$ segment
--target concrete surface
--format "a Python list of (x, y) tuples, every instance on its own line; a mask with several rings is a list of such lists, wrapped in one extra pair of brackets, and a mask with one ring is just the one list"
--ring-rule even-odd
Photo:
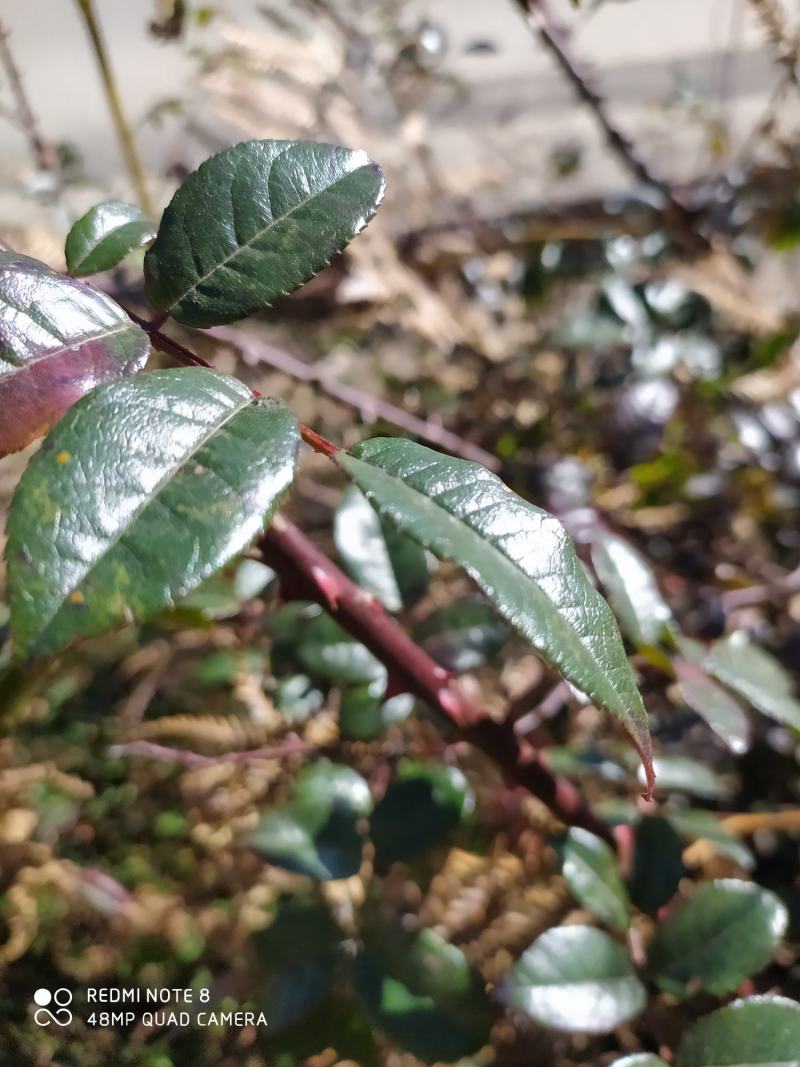
[[(416, 11), (444, 26), (450, 43), (446, 67), (467, 88), (468, 98), (459, 103), (439, 101), (432, 110), (432, 138), (441, 164), (462, 172), (467, 186), (476, 163), (495, 169), (497, 196), (508, 205), (540, 197), (572, 196), (627, 187), (630, 183), (602, 144), (589, 116), (576, 105), (569, 86), (525, 26), (510, 0), (411, 0)], [(596, 13), (580, 18), (573, 45), (593, 64), (619, 123), (634, 135), (651, 162), (676, 178), (694, 177), (708, 165), (706, 128), (684, 108), (665, 109), (681, 87), (708, 101), (708, 115), (729, 119), (736, 138), (742, 139), (763, 111), (777, 77), (744, 0), (607, 0)], [(11, 31), (14, 51), (24, 71), (30, 96), (48, 138), (71, 142), (85, 155), (87, 171), (100, 187), (118, 193), (126, 192), (118, 148), (97, 84), (97, 73), (73, 0), (0, 0), (0, 15)], [(154, 0), (95, 0), (126, 104), (136, 123), (161, 99), (179, 96), (191, 76), (192, 63), (180, 48), (156, 42), (146, 31)], [(140, 131), (141, 149), (149, 167), (158, 172), (193, 150), (174, 126), (160, 132), (148, 126)], [(25, 140), (7, 123), (0, 120), (0, 177), (24, 172), (29, 164)], [(585, 147), (585, 165), (576, 177), (555, 183), (549, 157), (555, 147), (579, 140)], [(239, 19), (262, 25), (255, 0), (225, 0), (217, 5)], [(20, 207), (0, 191), (0, 222), (16, 220)], [(569, 0), (550, 0), (555, 12), (575, 19)], [(493, 52), (469, 53), (475, 41), (491, 42)]]

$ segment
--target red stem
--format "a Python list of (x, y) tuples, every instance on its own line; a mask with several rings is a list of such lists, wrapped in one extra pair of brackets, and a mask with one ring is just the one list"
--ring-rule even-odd
[(390, 693), (411, 692), (447, 717), (460, 731), (460, 737), (477, 747), (497, 763), (510, 783), (523, 787), (541, 800), (566, 824), (584, 827), (613, 844), (611, 828), (591, 813), (579, 791), (570, 782), (553, 774), (541, 763), (536, 754), (525, 763), (512, 721), (496, 722), (488, 717), (484, 709), (471, 701), (452, 675), (436, 663), (383, 608), (379, 601), (356, 585), (294, 525), (282, 516), (278, 516), (260, 543), (264, 558), (279, 574), (285, 595), (291, 599), (307, 599), (317, 602), (349, 633), (368, 648), (387, 667)]

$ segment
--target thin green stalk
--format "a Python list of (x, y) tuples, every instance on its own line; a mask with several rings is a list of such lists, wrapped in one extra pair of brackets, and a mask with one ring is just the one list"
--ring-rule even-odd
[(138, 154), (132, 132), (124, 113), (109, 59), (95, 14), (93, 0), (77, 0), (78, 6), (85, 22), (99, 68), (105, 93), (132, 183), (142, 210), (149, 215), (153, 215), (153, 205), (148, 192), (144, 171)]

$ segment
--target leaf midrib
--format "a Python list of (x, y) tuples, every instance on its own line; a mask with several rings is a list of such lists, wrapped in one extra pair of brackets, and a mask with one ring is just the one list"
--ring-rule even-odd
[(132, 321), (122, 321), (112, 329), (106, 330), (101, 333), (84, 337), (72, 345), (62, 342), (59, 348), (47, 352), (30, 360), (23, 360), (19, 356), (20, 362), (13, 363), (0, 356), (0, 369), (4, 362), (9, 362), (12, 368), (9, 372), (3, 374), (0, 370), (0, 385), (4, 379), (10, 379), (16, 374), (26, 371), (39, 364), (58, 357), (68, 351), (77, 351), (86, 344), (100, 341), (124, 331), (139, 329)]
[[(310, 204), (317, 198), (326, 194), (357, 173), (368, 168), (371, 164), (365, 164), (348, 172), (334, 182), (300, 202), (292, 209), (277, 217), (273, 217), (268, 224), (254, 234), (248, 241), (237, 245), (235, 249), (203, 275), (198, 278), (167, 306), (169, 310), (177, 308), (186, 298), (216, 273), (226, 267), (230, 262), (265, 236), (276, 226), (286, 221), (295, 213)], [(290, 146), (272, 160), (266, 176), (266, 184), (268, 184), (273, 169), (278, 160), (288, 154)], [(272, 200), (270, 195), (270, 210)]]

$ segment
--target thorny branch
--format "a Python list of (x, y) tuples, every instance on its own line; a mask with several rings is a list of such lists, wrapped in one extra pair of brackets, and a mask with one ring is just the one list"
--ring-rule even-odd
[(798, 41), (790, 33), (783, 10), (777, 0), (749, 0), (770, 44), (774, 52), (776, 60), (784, 67), (788, 78), (796, 88), (800, 88), (800, 76), (797, 69), (800, 49)]

